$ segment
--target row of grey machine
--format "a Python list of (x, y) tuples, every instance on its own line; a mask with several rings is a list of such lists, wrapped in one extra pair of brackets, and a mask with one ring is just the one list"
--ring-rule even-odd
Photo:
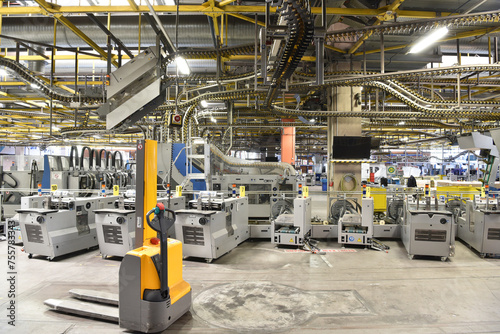
[(120, 151), (111, 152), (104, 149), (92, 149), (84, 146), (79, 154), (77, 146), (71, 146), (69, 157), (56, 155), (32, 156), (26, 156), (25, 159), (32, 161), (29, 170), (26, 166), (23, 171), (14, 164), (7, 171), (0, 165), (0, 182), (5, 191), (2, 202), (2, 217), (7, 218), (13, 217), (21, 205), (21, 197), (37, 194), (38, 185), (42, 184), (43, 190), (55, 185), (60, 190), (80, 190), (77, 197), (88, 197), (96, 194), (92, 190), (97, 191), (101, 189), (101, 184), (105, 185), (106, 189), (111, 189), (113, 185), (118, 185), (123, 189), (134, 184), (135, 175), (133, 170), (125, 161)]
[(99, 197), (80, 197), (68, 196), (61, 193), (54, 195), (32, 196), (21, 197), (21, 208), (17, 210), (24, 249), (31, 259), (34, 254), (44, 256), (51, 260), (59, 256), (94, 247), (98, 245), (95, 221), (95, 209), (113, 208), (119, 196)]
[(429, 256), (438, 257), (444, 261), (455, 254), (455, 238), (457, 237), (479, 253), (480, 257), (500, 255), (500, 205), (498, 198), (492, 199), (487, 193), (485, 198), (477, 195), (472, 199), (453, 196), (431, 196), (428, 190), (409, 194), (394, 192), (388, 192), (387, 199), (387, 214), (384, 220), (374, 219), (373, 198), (362, 198), (360, 206), (357, 198), (338, 198), (333, 200), (330, 217), (331, 225), (312, 225), (312, 238), (338, 238), (338, 242), (343, 245), (359, 245), (384, 250), (384, 246), (378, 239), (388, 238), (401, 239), (410, 258), (417, 256)]
[[(113, 256), (124, 257), (127, 252), (135, 248), (135, 244), (136, 224), (137, 220), (135, 203), (135, 192), (129, 192), (129, 194), (119, 198), (115, 203), (114, 207), (95, 210), (95, 217), (98, 241), (102, 258)], [(166, 195), (157, 197), (157, 203), (163, 203), (165, 207), (171, 210), (179, 210), (185, 208), (185, 196), (174, 196)], [(168, 232), (169, 237), (175, 238), (175, 231), (172, 227)]]

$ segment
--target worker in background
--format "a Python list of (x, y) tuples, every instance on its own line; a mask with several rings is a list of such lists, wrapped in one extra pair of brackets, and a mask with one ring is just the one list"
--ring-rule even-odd
[(387, 187), (388, 185), (388, 179), (384, 177), (381, 177), (380, 180), (380, 185), (383, 187)]
[(413, 175), (409, 175), (411, 176), (409, 177), (407, 183), (407, 187), (417, 187), (417, 183), (416, 180)]

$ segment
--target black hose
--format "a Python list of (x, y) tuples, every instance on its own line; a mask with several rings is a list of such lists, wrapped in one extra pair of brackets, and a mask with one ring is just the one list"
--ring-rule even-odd
[(102, 154), (104, 151), (104, 160), (106, 160), (107, 152), (105, 149), (100, 149), (102, 150), (99, 150), (98, 156), (96, 160), (96, 166), (102, 167), (101, 162), (102, 158)]
[(112, 166), (113, 157), (113, 153), (110, 151), (108, 151), (106, 157), (106, 169), (110, 169)]
[(113, 153), (112, 160), (112, 166), (118, 169), (116, 163), (116, 156), (119, 155), (120, 159), (120, 170), (123, 166), (123, 159), (122, 155), (120, 151), (116, 151)]
[[(33, 189), (37, 188), (36, 175), (38, 171), (38, 166), (36, 160), (33, 160), (31, 165), (30, 176), (30, 188)], [(33, 194), (30, 190), (30, 195)]]
[[(2, 178), (4, 183), (8, 185), (9, 187), (13, 188), (17, 188), (18, 184), (18, 182), (16, 178), (14, 178), (12, 174), (4, 172), (3, 174), (3, 178)], [(14, 184), (12, 184), (8, 182), (4, 179), (5, 176), (9, 176), (14, 182)]]
[(91, 149), (89, 159), (89, 169), (91, 169), (94, 164), (94, 157), (95, 159), (95, 167), (97, 167), (97, 163), (98, 157), (97, 155), (98, 153), (96, 149)]
[(75, 169), (78, 164), (78, 150), (76, 146), (71, 146), (69, 161), (69, 167)]
[(80, 156), (80, 163), (79, 165), (81, 170), (83, 170), (84, 166), (84, 156), (86, 149), (89, 153), (89, 170), (90, 168), (90, 157), (92, 153), (90, 147), (85, 146), (84, 148), (83, 146)]

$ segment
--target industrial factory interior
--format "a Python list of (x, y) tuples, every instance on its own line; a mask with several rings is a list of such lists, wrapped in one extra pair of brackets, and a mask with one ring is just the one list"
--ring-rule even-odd
[(0, 262), (0, 333), (112, 334), (117, 333), (306, 333), (325, 334), (500, 333), (500, 64), (499, 60), (500, 0), (0, 0)]

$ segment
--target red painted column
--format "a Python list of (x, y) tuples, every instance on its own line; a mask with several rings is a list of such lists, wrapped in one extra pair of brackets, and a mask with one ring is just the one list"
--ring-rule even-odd
[[(282, 131), (281, 138), (281, 162), (285, 162), (294, 165), (295, 163), (295, 127), (284, 127)], [(283, 121), (288, 122), (293, 122), (293, 119), (283, 119)]]

